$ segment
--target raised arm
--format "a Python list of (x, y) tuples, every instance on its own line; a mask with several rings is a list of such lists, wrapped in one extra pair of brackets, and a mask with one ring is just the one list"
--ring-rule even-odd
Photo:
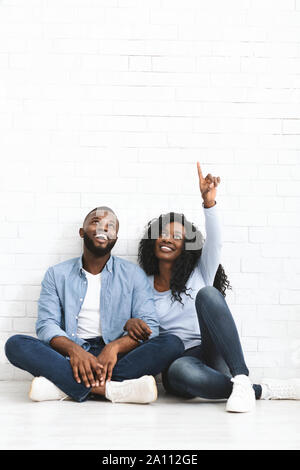
[(218, 185), (221, 181), (220, 177), (214, 177), (209, 173), (204, 179), (200, 164), (201, 163), (197, 162), (197, 167), (199, 179), (199, 186), (202, 197), (204, 201), (204, 206), (208, 208), (209, 208), (215, 205), (216, 195), (217, 190), (216, 189)]
[(203, 201), (206, 236), (198, 266), (204, 279), (206, 285), (213, 285), (214, 280), (218, 267), (220, 263), (222, 243), (221, 232), (221, 225), (216, 204), (216, 197), (217, 187), (221, 180), (220, 177), (214, 177), (209, 173), (204, 179), (199, 161), (197, 165), (199, 180), (199, 186)]

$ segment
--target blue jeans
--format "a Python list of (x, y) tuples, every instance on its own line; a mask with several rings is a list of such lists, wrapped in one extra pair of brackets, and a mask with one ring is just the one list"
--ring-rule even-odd
[[(75, 400), (81, 402), (88, 398), (91, 391), (82, 383), (77, 383), (73, 376), (73, 371), (68, 358), (57, 352), (50, 346), (33, 337), (25, 335), (14, 335), (6, 341), (5, 350), (6, 356), (12, 364), (19, 368), (27, 371), (34, 376), (41, 376), (45, 377), (52, 382), (60, 389)], [(135, 349), (126, 354), (120, 355), (116, 364), (113, 370), (112, 381), (120, 381), (138, 378), (144, 375), (157, 375), (170, 365), (175, 359), (181, 356), (184, 350), (184, 346), (181, 340), (175, 335), (167, 334), (167, 335), (155, 337), (143, 343)], [(101, 337), (88, 340), (91, 346), (89, 353), (98, 356), (101, 352), (105, 345)]]
[[(250, 375), (245, 361), (234, 319), (222, 294), (215, 287), (207, 286), (198, 291), (195, 302), (201, 333), (201, 345), (186, 350), (181, 357), (174, 361), (168, 369), (162, 373), (163, 385), (168, 392), (184, 398), (200, 397), (206, 399), (226, 399), (231, 395), (233, 384), (230, 377), (241, 374)], [(253, 385), (257, 400), (261, 397), (262, 390), (260, 385)]]

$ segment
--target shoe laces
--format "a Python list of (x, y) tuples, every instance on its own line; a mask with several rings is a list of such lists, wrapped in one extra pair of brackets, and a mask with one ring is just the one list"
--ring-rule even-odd
[(285, 398), (291, 398), (294, 394), (294, 388), (292, 384), (287, 382), (283, 382), (285, 383), (271, 384), (267, 384), (268, 388), (271, 393), (271, 398), (275, 397), (278, 398), (284, 399)]
[(116, 399), (122, 399), (127, 397), (131, 390), (131, 384), (125, 384), (122, 382), (119, 383), (123, 385), (118, 386), (114, 391), (113, 388), (110, 392), (112, 400), (113, 401)]

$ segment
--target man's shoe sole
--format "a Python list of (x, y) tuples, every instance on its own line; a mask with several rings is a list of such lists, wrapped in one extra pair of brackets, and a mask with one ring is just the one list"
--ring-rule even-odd
[(35, 381), (37, 377), (35, 377), (32, 381), (30, 387), (30, 389), (28, 395), (29, 399), (33, 401), (38, 401), (33, 398), (32, 397), (33, 388), (34, 382)]
[(255, 404), (249, 409), (250, 408), (246, 409), (234, 409), (226, 406), (226, 411), (232, 413), (245, 413), (250, 412), (255, 410)]
[(156, 381), (154, 377), (152, 376), (150, 376), (152, 380), (153, 385), (155, 390), (155, 398), (150, 402), (149, 403), (156, 401), (158, 397), (158, 393)]

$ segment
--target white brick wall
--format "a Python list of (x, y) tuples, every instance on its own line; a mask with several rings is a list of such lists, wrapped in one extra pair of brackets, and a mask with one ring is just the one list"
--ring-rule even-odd
[(300, 374), (300, 249), (299, 203), (300, 155), (300, 0), (294, 0), (115, 0), (3, 0), (0, 4), (0, 153), (1, 157), (0, 266), (0, 379), (29, 377), (8, 364), (3, 351), (4, 341), (13, 333), (33, 334), (41, 279), (48, 266), (79, 254), (81, 249), (78, 229), (84, 215), (98, 204), (112, 205), (120, 216), (122, 230), (114, 253), (136, 262), (137, 238), (148, 219), (171, 209), (183, 211), (203, 230), (204, 224), (195, 166), (198, 159), (205, 171), (222, 177), (217, 199), (223, 223), (224, 245), (222, 263), (233, 286), (227, 299), (237, 323), (252, 378), (259, 381), (262, 376), (288, 377)]

